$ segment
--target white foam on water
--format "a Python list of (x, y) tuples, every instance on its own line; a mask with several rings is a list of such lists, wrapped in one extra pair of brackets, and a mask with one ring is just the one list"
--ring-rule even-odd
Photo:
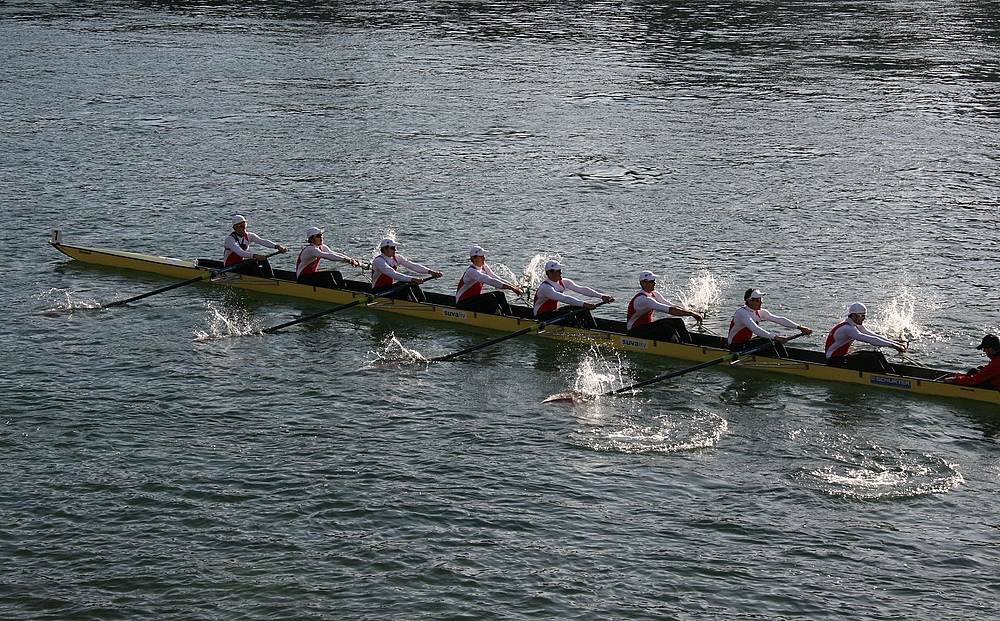
[(855, 447), (849, 454), (836, 450), (828, 451), (829, 457), (836, 463), (806, 470), (805, 475), (811, 480), (811, 485), (829, 495), (865, 500), (893, 499), (945, 493), (963, 483), (964, 479), (956, 466), (937, 456), (875, 446)]
[(620, 352), (613, 352), (610, 356), (606, 356), (594, 345), (576, 368), (573, 388), (573, 392), (586, 396), (597, 396), (609, 391), (633, 383), (631, 369), (627, 361), (622, 358)]
[(490, 267), (499, 278), (503, 280), (521, 287), (524, 291), (523, 295), (512, 299), (523, 301), (523, 305), (532, 306), (532, 301), (530, 295), (531, 289), (528, 282), (528, 278), (524, 275), (518, 276), (513, 269), (502, 263), (490, 263)]
[(402, 343), (391, 331), (379, 342), (379, 349), (368, 351), (366, 364), (358, 372), (370, 372), (386, 365), (396, 365), (419, 362), (426, 363), (431, 362), (417, 350), (405, 347)]
[(604, 445), (595, 445), (594, 449), (630, 453), (672, 453), (715, 447), (729, 427), (727, 421), (719, 416), (706, 410), (696, 410), (692, 412), (673, 412), (658, 417), (655, 425), (630, 423), (616, 431), (608, 434)]
[(716, 278), (709, 270), (704, 270), (690, 278), (685, 288), (676, 292), (680, 304), (685, 307), (694, 310), (703, 314), (707, 314), (717, 309), (722, 301), (722, 293), (727, 281), (723, 279)]
[(866, 327), (872, 331), (902, 342), (917, 341), (931, 337), (932, 333), (916, 321), (917, 308), (916, 303), (921, 297), (906, 286), (902, 286), (897, 294), (888, 302), (880, 304), (869, 310), (869, 316), (866, 321)]
[(103, 307), (97, 300), (90, 298), (75, 298), (73, 292), (63, 289), (53, 288), (46, 291), (39, 293), (35, 297), (41, 300), (54, 300), (50, 304), (55, 304), (55, 306), (47, 309), (42, 314), (49, 316), (56, 316), (70, 312), (74, 310), (87, 309), (95, 309)]
[(666, 412), (651, 409), (649, 404), (636, 395), (608, 395), (596, 400), (592, 397), (635, 383), (632, 367), (617, 352), (606, 356), (595, 345), (576, 367), (573, 389), (570, 394), (576, 397), (578, 421), (584, 426), (573, 434), (577, 442), (591, 450), (627, 453), (669, 453), (699, 449), (716, 446), (728, 427), (726, 420), (708, 410), (682, 407)]
[(588, 427), (579, 430), (574, 434), (580, 443), (591, 450), (630, 454), (649, 453), (674, 453), (716, 447), (728, 429), (728, 423), (724, 418), (710, 411), (698, 408), (691, 410), (684, 408), (672, 409), (667, 412), (650, 412), (650, 403), (641, 404), (630, 398), (615, 399), (615, 405), (604, 404), (600, 409), (602, 413), (600, 417), (592, 415), (583, 421)]
[(195, 341), (208, 341), (219, 340), (235, 336), (244, 336), (259, 333), (262, 329), (259, 323), (252, 320), (246, 310), (229, 307), (222, 307), (216, 302), (209, 300), (204, 303), (208, 314), (208, 321), (209, 325), (207, 331), (199, 331), (195, 332)]

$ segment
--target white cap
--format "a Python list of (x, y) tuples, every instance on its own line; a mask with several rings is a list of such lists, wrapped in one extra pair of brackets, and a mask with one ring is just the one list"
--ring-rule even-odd
[(307, 239), (317, 235), (321, 234), (326, 230), (315, 227), (311, 227), (307, 229)]
[(555, 270), (559, 270), (563, 269), (563, 265), (557, 261), (554, 260), (550, 260), (545, 263), (544, 270), (546, 272)]
[(470, 249), (469, 256), (472, 257), (485, 257), (486, 255), (485, 251), (482, 247), (478, 246), (474, 246)]
[(394, 248), (398, 246), (397, 242), (391, 238), (384, 238), (380, 243), (379, 248), (392, 247)]
[(245, 217), (241, 215), (234, 215), (232, 219), (232, 225), (234, 226), (240, 223), (246, 223), (247, 221)]
[(756, 299), (761, 299), (764, 297), (765, 293), (755, 288), (745, 295), (745, 300)]
[(855, 303), (850, 306), (848, 310), (848, 314), (867, 314), (867, 309), (865, 305), (860, 303)]
[(659, 277), (651, 271), (645, 270), (640, 273), (639, 278), (640, 282), (643, 281), (654, 281)]

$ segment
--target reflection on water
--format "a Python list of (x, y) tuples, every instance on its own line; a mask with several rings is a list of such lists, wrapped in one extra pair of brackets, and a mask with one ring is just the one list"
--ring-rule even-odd
[(993, 619), (990, 569), (996, 566), (997, 530), (982, 502), (996, 495), (996, 408), (714, 367), (632, 394), (558, 407), (540, 401), (571, 385), (593, 393), (684, 366), (684, 362), (592, 351), (575, 343), (515, 338), (465, 363), (425, 364), (424, 355), (452, 352), (488, 336), (356, 309), (273, 335), (192, 344), (190, 334), (242, 334), (319, 308), (305, 301), (195, 287), (114, 312), (37, 313), (159, 287), (164, 279), (76, 265), (44, 247), (48, 229), (60, 227), (81, 244), (184, 257), (218, 257), (233, 212), (247, 215), (263, 235), (293, 248), (273, 265), (292, 270), (305, 226), (326, 226), (329, 246), (363, 259), (380, 238), (399, 234), (407, 256), (446, 273), (426, 289), (452, 295), (473, 243), (487, 247), (515, 280), (536, 289), (545, 259), (565, 259), (569, 278), (619, 297), (596, 314), (621, 320), (643, 268), (663, 275), (666, 297), (708, 313), (708, 329), (724, 334), (749, 285), (770, 292), (774, 310), (816, 328), (815, 347), (855, 300), (870, 305), (874, 327), (913, 341), (912, 358), (966, 368), (983, 360), (971, 346), (997, 325), (995, 252), (999, 15), (990, 2), (699, 3), (646, 0), (580, 2), (14, 2), (0, 3), (3, 52), (0, 170), (8, 267), (0, 291), (15, 320), (0, 325), (5, 345), (0, 463), (7, 475), (4, 617), (309, 618), (493, 617), (646, 619), (709, 610), (718, 618), (822, 618), (843, 609), (858, 619), (908, 618)]

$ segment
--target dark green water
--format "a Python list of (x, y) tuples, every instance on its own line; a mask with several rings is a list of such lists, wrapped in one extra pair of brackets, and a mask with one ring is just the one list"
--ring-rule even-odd
[[(193, 285), (119, 309), (87, 308), (169, 284), (165, 278), (76, 265), (44, 244), (55, 227), (72, 243), (190, 258), (218, 258), (233, 213), (243, 213), (254, 231), (298, 250), (307, 226), (325, 226), (329, 245), (366, 260), (377, 240), (394, 231), (407, 255), (446, 273), (430, 290), (451, 293), (474, 243), (517, 274), (540, 256), (561, 256), (570, 277), (620, 298), (599, 313), (622, 318), (640, 269), (656, 270), (668, 295), (708, 309), (708, 328), (722, 333), (749, 285), (768, 290), (768, 308), (817, 329), (803, 345), (817, 348), (851, 302), (865, 302), (875, 329), (909, 340), (911, 361), (957, 371), (983, 363), (974, 346), (985, 331), (1000, 332), (995, 284), (1000, 23), (997, 2), (761, 3), (329, 3), (7, 2), (0, 4), (0, 238), (10, 265), (1, 285), (5, 362), (0, 373), (0, 617), (15, 619), (917, 619), (994, 619), (997, 598), (999, 415), (995, 407), (714, 368), (653, 386), (637, 395), (568, 406), (540, 402), (567, 387), (644, 379), (683, 363), (519, 338), (451, 364), (416, 363), (496, 336), (351, 310), (274, 335), (208, 340), (200, 337), (244, 333), (322, 308), (311, 303)], [(294, 253), (274, 262), (291, 269)]]

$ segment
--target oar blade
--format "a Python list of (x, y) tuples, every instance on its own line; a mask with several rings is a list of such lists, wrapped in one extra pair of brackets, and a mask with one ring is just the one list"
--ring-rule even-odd
[(574, 403), (586, 401), (592, 398), (591, 396), (571, 390), (554, 394), (542, 400), (543, 403)]

